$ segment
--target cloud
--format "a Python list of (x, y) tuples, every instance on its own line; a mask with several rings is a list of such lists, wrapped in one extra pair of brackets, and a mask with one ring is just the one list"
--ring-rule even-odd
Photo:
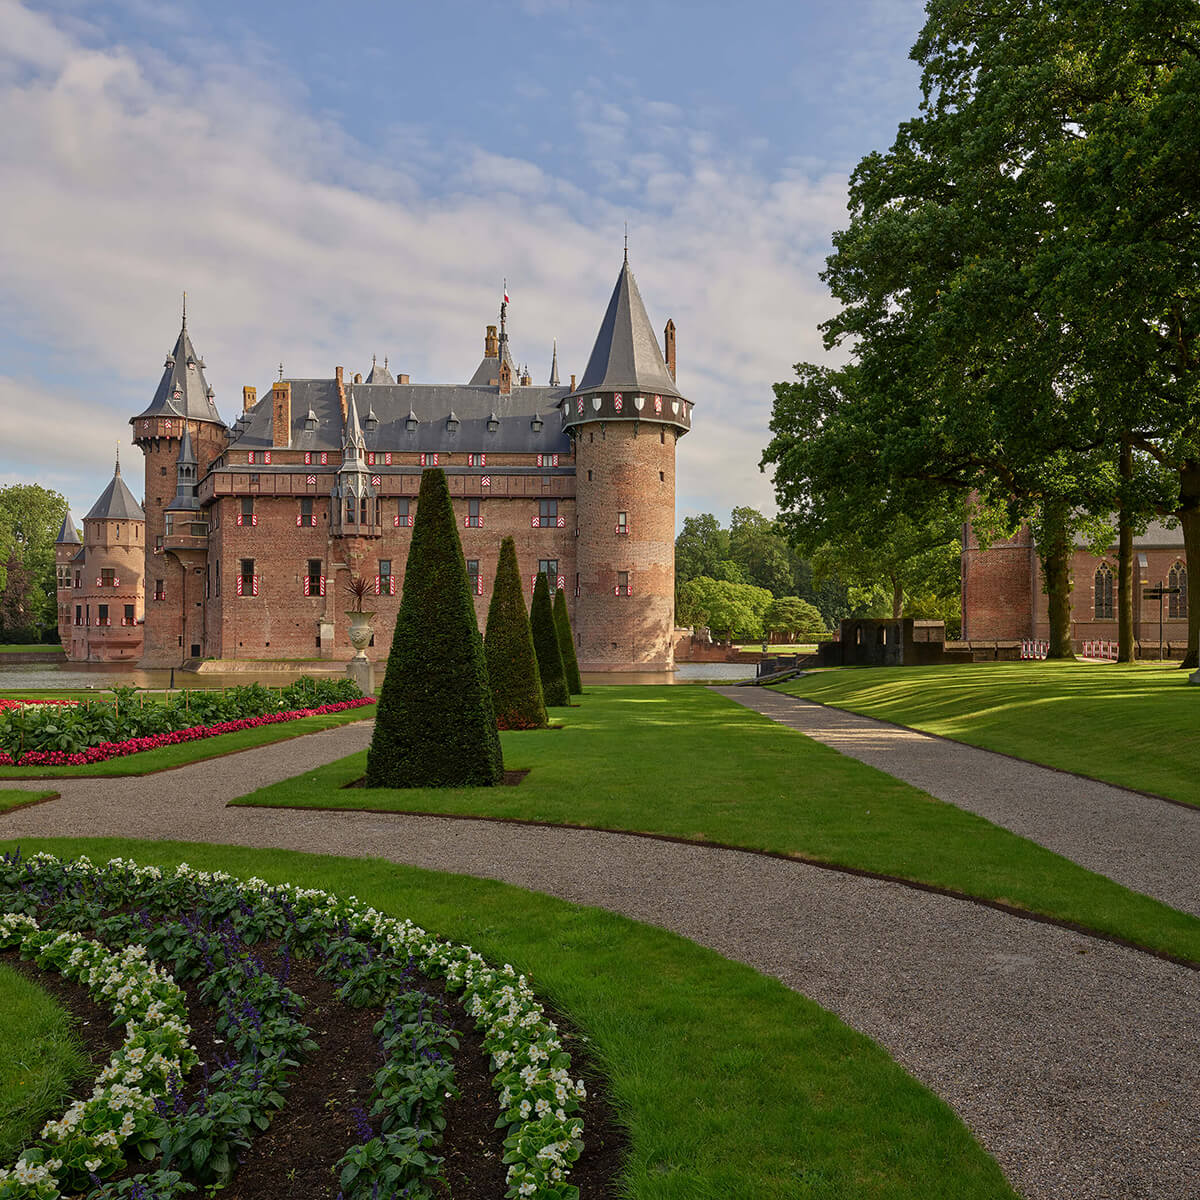
[(552, 176), (542, 163), (501, 155), (418, 124), (394, 128), (384, 150), (359, 146), (332, 121), (304, 110), (295, 80), (210, 53), (192, 67), (158, 61), (152, 50), (94, 43), (46, 15), (0, 0), (0, 167), (9, 183), (0, 193), (0, 320), (28, 344), (51, 347), (81, 373), (81, 380), (46, 391), (30, 380), (0, 379), (0, 476), (23, 470), (48, 479), (91, 472), (72, 486), (86, 496), (104, 487), (113, 440), (128, 437), (127, 419), (148, 401), (177, 330), (179, 293), (189, 292), (189, 323), (225, 417), (232, 419), (243, 383), (265, 384), (281, 358), (289, 375), (330, 376), (336, 364), (362, 371), (376, 352), (418, 381), (467, 379), (482, 350), (483, 324), (494, 320), (500, 278), (510, 280), (513, 351), (541, 379), (548, 371), (551, 339), (557, 336), (563, 376), (582, 371), (620, 264), (623, 222), (629, 220), (631, 256), (655, 328), (673, 316), (679, 330), (680, 386), (696, 404), (694, 429), (680, 446), (678, 516), (704, 509), (726, 513), (736, 503), (772, 509), (770, 485), (757, 471), (775, 381), (790, 377), (793, 362), (823, 355), (816, 327), (830, 309), (818, 278), (831, 230), (844, 222), (845, 179), (796, 165), (767, 177), (666, 103), (635, 98), (617, 109), (584, 85), (572, 99), (577, 136), (607, 189)]

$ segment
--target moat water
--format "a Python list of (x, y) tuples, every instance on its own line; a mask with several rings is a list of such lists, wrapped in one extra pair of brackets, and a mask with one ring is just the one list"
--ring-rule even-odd
[[(173, 680), (171, 670), (144, 670), (138, 667), (109, 664), (56, 663), (50, 664), (5, 664), (0, 661), (0, 693), (22, 690), (75, 690), (89, 689), (104, 690), (117, 686), (163, 689), (168, 687), (221, 688), (257, 681), (269, 686), (286, 686), (298, 676), (291, 672), (241, 672), (196, 674), (175, 670)], [(716, 663), (681, 663), (673, 672), (583, 673), (584, 685), (727, 683), (753, 677), (753, 668), (738, 664)], [(313, 674), (342, 674), (340, 666), (334, 671), (314, 671)]]

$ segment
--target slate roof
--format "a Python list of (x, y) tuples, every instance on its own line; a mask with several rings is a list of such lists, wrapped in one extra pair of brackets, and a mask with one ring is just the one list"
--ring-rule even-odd
[[(514, 386), (509, 395), (501, 395), (497, 387), (466, 385), (372, 384), (365, 393), (363, 384), (346, 385), (347, 398), (375, 419), (361, 422), (366, 450), (426, 452), (566, 453), (571, 447), (557, 406), (570, 389)], [(344, 429), (335, 379), (291, 379), (292, 449), (341, 451)], [(269, 391), (254, 407), (235, 422), (231, 432), (231, 447), (248, 450), (273, 446), (273, 415)], [(411, 410), (417, 420), (417, 428), (411, 431), (405, 426)], [(306, 428), (309, 410), (316, 416), (316, 429)], [(457, 431), (446, 428), (452, 413), (459, 423)], [(486, 428), (493, 415), (498, 425), (494, 431)], [(543, 422), (540, 431), (531, 427), (535, 418)]]
[(185, 315), (175, 347), (164, 363), (164, 372), (150, 405), (138, 417), (181, 417), (223, 425), (215, 405), (212, 391), (204, 377), (204, 361), (196, 354), (187, 330)]
[(642, 392), (683, 399), (666, 365), (661, 349), (651, 326), (627, 257), (619, 275), (587, 365), (576, 389), (577, 393), (600, 391)]
[(367, 384), (373, 385), (380, 384), (394, 384), (395, 380), (387, 366), (386, 359), (384, 364), (380, 366), (373, 355), (372, 364), (372, 369), (364, 381)]
[(113, 519), (145, 521), (144, 511), (122, 479), (118, 459), (113, 478), (87, 514), (85, 519)]
[(69, 511), (65, 515), (56, 540), (56, 544), (81, 544), (81, 539)]

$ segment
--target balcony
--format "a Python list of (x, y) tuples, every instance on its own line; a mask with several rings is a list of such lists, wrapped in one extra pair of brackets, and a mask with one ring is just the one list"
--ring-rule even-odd
[(162, 540), (162, 550), (169, 552), (194, 551), (206, 552), (208, 544), (209, 528), (207, 522), (200, 521), (174, 523), (164, 533)]

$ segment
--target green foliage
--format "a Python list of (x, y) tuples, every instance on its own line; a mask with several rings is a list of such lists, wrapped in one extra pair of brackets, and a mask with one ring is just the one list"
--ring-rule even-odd
[(783, 634), (787, 642), (806, 642), (825, 632), (824, 621), (819, 611), (809, 603), (795, 596), (774, 598), (767, 607), (763, 616), (763, 626), (766, 632)]
[(762, 638), (764, 616), (773, 598), (769, 591), (743, 583), (736, 583), (699, 576), (677, 590), (677, 621), (694, 626), (708, 626), (716, 637), (744, 640)]
[(544, 573), (539, 573), (535, 585), (530, 615), (532, 634), (546, 705), (556, 707), (569, 705), (570, 697), (558, 632), (552, 609), (548, 580)]
[(37, 642), (42, 631), (56, 625), (57, 615), (54, 542), (67, 510), (67, 501), (58, 493), (35, 484), (12, 484), (0, 488), (0, 640)]
[(545, 728), (547, 722), (546, 709), (513, 537), (505, 537), (502, 541), (495, 580), (487, 618), (484, 646), (495, 715), (499, 729)]
[(445, 474), (438, 468), (423, 472), (401, 600), (383, 686), (380, 692), (374, 736), (367, 760), (367, 785), (373, 787), (458, 786), (492, 786), (502, 781), (503, 763), (486, 663)]
[(561, 651), (568, 690), (571, 695), (581, 695), (583, 691), (582, 682), (575, 649), (565, 592), (562, 588), (557, 588), (553, 605), (553, 613)]
[(730, 558), (730, 541), (728, 531), (724, 530), (714, 515), (707, 513), (689, 517), (684, 518), (682, 531), (676, 539), (675, 556), (676, 584), (681, 584), (699, 576), (713, 577), (717, 564)]

